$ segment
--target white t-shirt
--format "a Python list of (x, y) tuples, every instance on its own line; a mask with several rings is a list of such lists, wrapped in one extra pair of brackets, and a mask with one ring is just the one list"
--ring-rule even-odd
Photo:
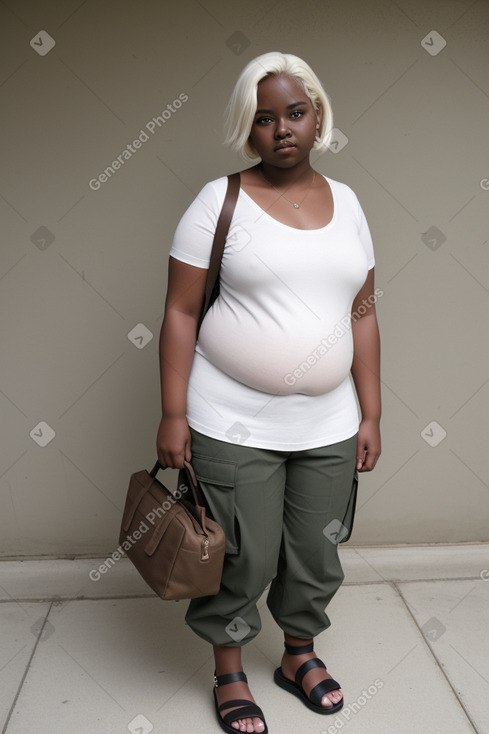
[[(187, 417), (190, 426), (201, 433), (220, 440), (264, 448), (287, 451), (307, 449), (327, 445), (350, 438), (358, 429), (359, 418), (350, 371), (353, 354), (353, 343), (350, 320), (352, 302), (374, 264), (373, 246), (366, 219), (356, 196), (347, 185), (325, 177), (331, 187), (334, 205), (333, 219), (324, 227), (312, 230), (300, 230), (279, 222), (264, 211), (241, 188), (225, 246), (220, 275), (220, 295), (206, 315), (200, 330), (189, 382)], [(196, 267), (208, 268), (215, 229), (226, 191), (227, 178), (223, 177), (205, 185), (183, 216), (176, 230), (170, 256)]]

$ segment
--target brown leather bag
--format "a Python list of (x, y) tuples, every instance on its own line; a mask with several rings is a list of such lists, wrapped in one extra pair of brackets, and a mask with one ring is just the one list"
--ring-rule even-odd
[[(220, 586), (225, 549), (225, 539), (224, 532), (217, 522), (207, 517), (206, 503), (192, 467), (186, 462), (183, 476), (187, 479), (173, 495), (155, 476), (162, 467), (157, 462), (150, 473), (145, 470), (137, 472), (131, 476), (124, 509), (119, 539), (120, 545), (143, 578), (158, 596), (166, 600), (188, 599), (217, 594)], [(219, 293), (219, 274), (224, 246), (240, 188), (240, 174), (228, 175), (228, 187), (215, 232), (199, 328), (206, 313)]]
[[(217, 594), (220, 586), (225, 549), (225, 534), (219, 524), (207, 517), (204, 499), (191, 465), (185, 462), (186, 481), (173, 493), (158, 480), (156, 476), (161, 467), (157, 462), (151, 472), (139, 471), (131, 476), (124, 509), (119, 540), (120, 545), (148, 585), (164, 600), (192, 599), (197, 597)], [(192, 496), (187, 498), (189, 491)]]

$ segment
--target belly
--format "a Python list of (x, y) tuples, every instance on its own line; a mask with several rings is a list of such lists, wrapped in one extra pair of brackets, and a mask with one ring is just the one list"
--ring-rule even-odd
[(272, 395), (283, 395), (300, 393), (313, 396), (324, 394), (338, 387), (344, 380), (350, 371), (353, 353), (352, 331), (338, 321), (307, 324), (291, 320), (286, 324), (270, 323), (266, 329), (260, 327), (250, 318), (248, 323), (238, 325), (226, 322), (209, 312), (202, 326), (197, 347), (199, 352), (219, 369), (234, 379), (250, 387)]

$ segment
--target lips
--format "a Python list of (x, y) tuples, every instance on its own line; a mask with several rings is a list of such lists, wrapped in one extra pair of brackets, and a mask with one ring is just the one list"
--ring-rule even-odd
[(296, 147), (295, 144), (288, 142), (283, 142), (274, 148), (274, 151), (278, 151), (278, 150), (295, 148)]

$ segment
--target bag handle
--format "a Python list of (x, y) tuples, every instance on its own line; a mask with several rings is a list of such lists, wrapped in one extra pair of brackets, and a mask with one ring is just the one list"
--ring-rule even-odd
[[(206, 507), (206, 502), (193, 468), (188, 461), (184, 461), (184, 468), (188, 482), (192, 492), (194, 504), (202, 507)], [(149, 474), (154, 479), (161, 468), (163, 470), (168, 467), (163, 467), (158, 460)]]
[(219, 294), (219, 276), (224, 249), (227, 236), (239, 193), (240, 187), (240, 172), (228, 175), (228, 182), (226, 194), (216, 227), (211, 254), (205, 289), (204, 301), (200, 318), (198, 323), (197, 334), (208, 310)]

